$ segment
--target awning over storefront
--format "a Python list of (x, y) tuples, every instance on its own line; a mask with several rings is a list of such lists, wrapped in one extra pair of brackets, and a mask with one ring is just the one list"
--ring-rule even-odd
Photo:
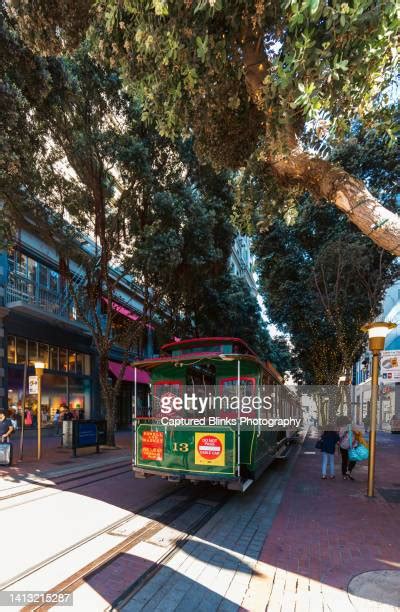
[[(124, 316), (132, 320), (137, 321), (140, 317), (131, 310), (113, 301), (112, 302), (112, 309), (114, 310), (123, 316)], [(108, 298), (104, 296), (102, 296), (102, 300), (106, 303), (108, 303)], [(147, 323), (146, 326), (149, 329), (154, 329), (154, 328), (151, 324)]]
[[(136, 371), (136, 377), (137, 383), (150, 384), (150, 377), (148, 373), (142, 370), (128, 366), (127, 366), (124, 372), (123, 381), (130, 382), (134, 382), (135, 378), (135, 369)], [(113, 361), (109, 361), (109, 369), (117, 379), (119, 375), (121, 370), (122, 364)]]

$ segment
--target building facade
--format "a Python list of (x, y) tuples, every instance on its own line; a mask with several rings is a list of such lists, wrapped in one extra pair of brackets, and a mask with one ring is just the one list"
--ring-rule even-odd
[[(353, 367), (353, 398), (355, 419), (359, 423), (364, 421), (368, 422), (369, 416), (371, 392), (372, 354), (367, 349)], [(389, 431), (391, 426), (392, 418), (400, 418), (400, 383), (389, 377), (381, 366), (379, 382), (378, 413), (378, 428)], [(385, 351), (400, 351), (400, 282), (395, 282), (387, 291), (382, 306), (381, 320), (395, 322), (398, 326), (389, 333), (385, 340)], [(384, 352), (381, 359), (385, 359)]]
[[(73, 301), (59, 271), (58, 256), (54, 250), (32, 233), (21, 229), (16, 238), (15, 245), (7, 251), (0, 251), (0, 409), (7, 409), (17, 413), (20, 419), (29, 412), (33, 427), (37, 421), (37, 395), (29, 395), (28, 377), (35, 374), (34, 363), (38, 361), (45, 365), (42, 381), (42, 399), (41, 404), (42, 424), (51, 423), (57, 409), (67, 406), (80, 418), (99, 418), (103, 416), (99, 382), (97, 357), (90, 331), (78, 318)], [(140, 293), (132, 290), (133, 284), (121, 281), (116, 292), (116, 308), (121, 316), (136, 317), (140, 315), (142, 303)], [(118, 405), (117, 422), (120, 427), (129, 426), (131, 418), (134, 371), (132, 367), (127, 367), (122, 384)], [(115, 380), (118, 375), (123, 351), (120, 347), (114, 346), (110, 354), (109, 370), (110, 380)], [(132, 354), (132, 359), (152, 355), (152, 332), (149, 328), (145, 349)], [(147, 376), (137, 370), (136, 376), (138, 392), (142, 397), (146, 394)], [(85, 242), (85, 249), (93, 247), (88, 238)], [(102, 304), (98, 304), (101, 315)]]

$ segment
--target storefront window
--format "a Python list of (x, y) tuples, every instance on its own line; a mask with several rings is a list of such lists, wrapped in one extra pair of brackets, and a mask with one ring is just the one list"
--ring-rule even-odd
[(63, 371), (67, 371), (67, 353), (66, 349), (59, 348), (59, 369)]
[[(91, 401), (91, 380), (83, 376), (89, 376), (91, 371), (90, 365), (91, 355), (83, 353), (78, 353), (32, 340), (28, 340), (10, 335), (7, 339), (8, 377), (8, 407), (18, 412), (20, 422), (23, 412), (22, 402), (23, 394), (23, 379), (24, 369), (20, 366), (26, 363), (27, 357), (30, 368), (26, 374), (30, 375), (34, 373), (33, 366), (36, 361), (44, 362), (45, 370), (55, 370), (59, 373), (44, 372), (42, 380), (42, 424), (44, 425), (52, 423), (55, 411), (62, 405), (69, 405), (76, 415), (80, 414), (80, 418), (89, 418)], [(28, 394), (26, 389), (25, 404), (25, 412), (28, 411), (30, 415), (25, 425), (35, 427), (37, 423), (37, 396)]]
[(19, 364), (24, 364), (26, 361), (26, 340), (22, 338), (16, 338), (16, 363)]
[(78, 377), (71, 376), (69, 379), (69, 408), (73, 411), (76, 418), (90, 418), (90, 379), (81, 379)]
[(57, 370), (59, 369), (58, 360), (58, 347), (50, 347), (50, 354), (49, 365), (50, 369)]
[(75, 372), (76, 370), (76, 353), (70, 352), (69, 350), (68, 355), (68, 368), (70, 372)]
[(76, 373), (79, 374), (83, 374), (84, 372), (84, 355), (79, 353), (77, 353), (76, 356)]
[(8, 337), (7, 346), (7, 357), (8, 363), (14, 364), (16, 361), (16, 341), (15, 337), (11, 336)]
[(66, 376), (44, 373), (42, 381), (42, 418), (43, 424), (50, 423), (52, 422), (56, 410), (63, 406), (67, 406), (67, 378)]
[(34, 365), (34, 363), (38, 361), (37, 346), (37, 342), (33, 341), (28, 341), (28, 364), (30, 365)]
[(45, 369), (49, 369), (49, 347), (47, 344), (43, 344), (39, 343), (38, 348), (38, 355), (39, 361), (44, 363), (45, 365)]

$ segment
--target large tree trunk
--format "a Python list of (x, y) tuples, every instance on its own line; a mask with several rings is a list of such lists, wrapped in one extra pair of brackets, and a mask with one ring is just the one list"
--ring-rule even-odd
[(271, 166), (278, 180), (283, 184), (300, 184), (318, 198), (323, 198), (333, 203), (342, 212), (347, 215), (348, 219), (358, 227), (362, 233), (371, 238), (378, 246), (395, 255), (400, 256), (400, 217), (383, 206), (372, 195), (363, 183), (349, 174), (342, 168), (328, 161), (314, 157), (302, 151), (297, 151), (288, 156), (274, 160)]
[(115, 421), (116, 403), (111, 383), (109, 382), (108, 361), (108, 354), (100, 355), (99, 375), (102, 397), (105, 407), (107, 427), (107, 446), (115, 446), (115, 427), (116, 423)]

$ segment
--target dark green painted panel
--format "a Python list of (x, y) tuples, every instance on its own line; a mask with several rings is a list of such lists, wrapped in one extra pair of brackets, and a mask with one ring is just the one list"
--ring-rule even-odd
[[(220, 428), (211, 428), (201, 427), (197, 428), (187, 427), (183, 429), (177, 429), (169, 430), (164, 427), (155, 425), (139, 424), (137, 434), (137, 460), (136, 465), (141, 467), (156, 468), (161, 468), (177, 472), (194, 472), (192, 473), (235, 475), (236, 459), (236, 446), (235, 433), (231, 430)], [(220, 434), (224, 434), (224, 448), (225, 456), (224, 465), (219, 466), (215, 465), (204, 465), (196, 462), (195, 454), (195, 432), (202, 433), (205, 435)], [(142, 443), (143, 433), (147, 431), (154, 431), (163, 432), (163, 461), (143, 459), (143, 445)]]

